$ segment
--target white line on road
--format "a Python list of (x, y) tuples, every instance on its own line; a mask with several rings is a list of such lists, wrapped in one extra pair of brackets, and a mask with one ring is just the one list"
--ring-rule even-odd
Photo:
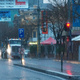
[(60, 74), (67, 76), (72, 76), (65, 73), (59, 72), (58, 71), (46, 70), (48, 71)]
[[(48, 70), (46, 71), (48, 71), (57, 73), (67, 75), (65, 76), (70, 76), (68, 74), (56, 71)], [(45, 74), (49, 76), (50, 76), (61, 79), (62, 80), (66, 80), (62, 78), (57, 76), (53, 76), (45, 73), (39, 72), (40, 73)], [(27, 62), (27, 64), (36, 65), (38, 64), (30, 63)]]
[(56, 76), (44, 73), (32, 70), (29, 69), (29, 70), (37, 73), (42, 74), (46, 76), (47, 76), (59, 79), (60, 80), (66, 80), (66, 79)]
[[(28, 70), (37, 74), (41, 74), (47, 76), (58, 79), (59, 80), (68, 80), (57, 76), (52, 75), (41, 72), (32, 70), (27, 68), (23, 68), (16, 66), (16, 67), (24, 70)], [(8, 65), (11, 66), (13, 65)]]

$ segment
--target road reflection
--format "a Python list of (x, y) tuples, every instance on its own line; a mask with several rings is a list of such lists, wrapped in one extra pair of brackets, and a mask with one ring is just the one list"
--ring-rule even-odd
[(69, 70), (65, 71), (68, 73), (66, 74), (72, 75), (72, 72)]
[(8, 63), (12, 63), (12, 61), (10, 57), (8, 60)]
[(66, 69), (67, 74), (72, 75), (72, 71), (71, 73), (72, 68), (69, 64), (68, 66), (67, 64)]
[(2, 53), (0, 49), (0, 59), (2, 59), (1, 56)]
[(23, 57), (22, 60), (22, 65), (25, 65), (25, 61)]

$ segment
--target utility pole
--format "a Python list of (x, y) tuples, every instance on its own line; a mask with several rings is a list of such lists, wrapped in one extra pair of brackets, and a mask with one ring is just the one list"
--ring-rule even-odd
[(68, 0), (68, 21), (70, 21), (70, 0)]
[[(70, 50), (70, 46), (72, 49), (72, 44), (71, 39), (72, 35), (71, 31), (71, 27), (70, 25), (70, 29), (67, 33), (67, 36), (70, 36), (70, 41), (68, 42), (67, 49), (68, 49), (67, 52), (67, 60), (69, 57), (69, 52), (73, 50)], [(70, 24), (70, 5), (71, 1), (69, 0), (68, 1), (68, 21)], [(71, 45), (69, 45), (69, 44), (70, 44)], [(69, 50), (68, 48), (69, 47)]]
[[(67, 7), (68, 7), (68, 23), (66, 23), (64, 27), (67, 32), (67, 36), (70, 35), (71, 38), (71, 28), (69, 29), (70, 26), (70, 0), (68, 0), (68, 4)], [(61, 53), (61, 72), (63, 72), (63, 52)], [(67, 49), (67, 61), (69, 56), (69, 52), (68, 49)], [(67, 45), (67, 48), (68, 48), (68, 45)], [(68, 42), (68, 44), (70, 43)], [(72, 42), (70, 41), (70, 42)], [(69, 29), (69, 30), (68, 29)], [(63, 42), (64, 43), (64, 42)]]
[(38, 1), (38, 5), (37, 9), (38, 13), (38, 23), (37, 27), (38, 25), (37, 32), (37, 56), (39, 57), (41, 51), (40, 50), (40, 23), (39, 25), (40, 21), (40, 9), (39, 4), (39, 0)]

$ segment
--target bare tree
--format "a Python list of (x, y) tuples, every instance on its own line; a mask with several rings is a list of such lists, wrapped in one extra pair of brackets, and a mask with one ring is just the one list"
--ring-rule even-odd
[[(64, 25), (66, 22), (68, 22), (68, 2), (67, 2), (68, 0), (49, 0), (51, 2), (52, 6), (50, 6), (50, 9), (48, 10), (48, 20), (50, 23), (52, 23), (52, 26), (50, 26), (51, 29), (54, 35), (58, 45), (59, 42), (60, 46), (61, 46), (61, 41), (62, 41), (62, 34), (64, 30)], [(70, 22), (72, 22), (72, 15), (70, 16)], [(70, 9), (73, 9), (70, 7)], [(72, 12), (71, 13), (72, 14)], [(72, 10), (71, 10), (72, 11)]]
[(5, 41), (5, 39), (7, 36), (7, 32), (8, 28), (7, 30), (8, 26), (8, 22), (0, 22), (0, 41)]
[[(25, 32), (25, 38), (24, 38), (26, 41), (30, 39), (32, 36), (32, 34), (33, 30), (37, 29), (37, 15), (33, 15), (33, 12), (35, 11), (21, 11), (20, 15), (19, 16), (15, 15), (14, 18), (14, 25), (17, 29), (20, 28), (24, 28)], [(33, 18), (34, 18), (34, 19), (33, 20)]]

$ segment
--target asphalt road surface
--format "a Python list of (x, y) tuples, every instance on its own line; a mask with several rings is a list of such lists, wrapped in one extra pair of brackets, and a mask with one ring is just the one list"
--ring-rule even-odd
[[(47, 59), (35, 59), (29, 58), (25, 58), (26, 65), (27, 64), (29, 64), (40, 67), (44, 69), (49, 70), (61, 72), (61, 61), (56, 61), (53, 59), (50, 60), (50, 59), (45, 60)], [(71, 63), (64, 61), (63, 64), (63, 72), (69, 75), (80, 75), (80, 63), (76, 64), (78, 63), (74, 64), (76, 63)]]
[(31, 70), (26, 68), (20, 67), (13, 65), (13, 62), (15, 61), (7, 60), (0, 60), (0, 80), (65, 80), (65, 79), (58, 77), (46, 74), (39, 72)]

